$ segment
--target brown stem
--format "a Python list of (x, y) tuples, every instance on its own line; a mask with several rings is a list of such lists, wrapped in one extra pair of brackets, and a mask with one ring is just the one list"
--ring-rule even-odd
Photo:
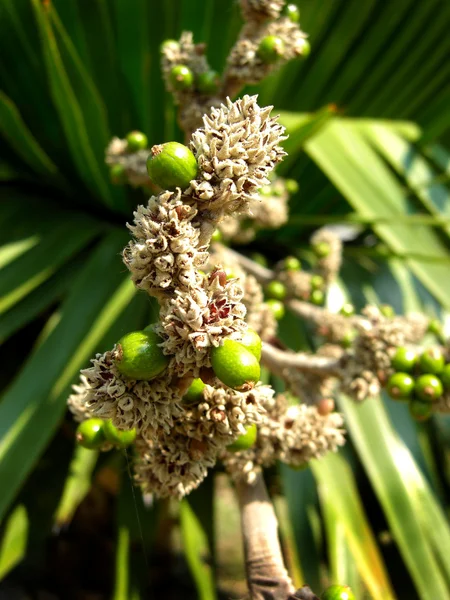
[(278, 536), (278, 522), (266, 489), (262, 474), (260, 472), (252, 486), (244, 481), (237, 482), (236, 487), (241, 515), (241, 523), (243, 535), (247, 579), (251, 600), (285, 600), (295, 590), (285, 568)]
[(294, 368), (302, 371), (319, 374), (326, 376), (335, 375), (339, 375), (341, 368), (341, 357), (334, 357), (318, 356), (305, 353), (298, 353), (288, 352), (279, 349), (269, 344), (264, 342), (262, 346), (262, 363), (270, 369), (277, 370), (287, 368)]

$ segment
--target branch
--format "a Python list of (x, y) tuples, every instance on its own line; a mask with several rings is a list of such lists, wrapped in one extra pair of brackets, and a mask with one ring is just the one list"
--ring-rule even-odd
[(227, 254), (236, 262), (248, 273), (254, 276), (258, 281), (260, 283), (264, 285), (275, 279), (275, 274), (272, 270), (260, 265), (249, 258), (230, 248), (222, 244), (216, 243), (217, 247), (221, 253)]
[(265, 366), (276, 372), (282, 370), (287, 367), (295, 368), (302, 371), (325, 375), (339, 375), (341, 368), (342, 355), (338, 358), (312, 355), (305, 353), (294, 353), (281, 350), (263, 341), (262, 350), (262, 361)]
[(251, 600), (284, 600), (295, 591), (284, 564), (278, 537), (278, 522), (266, 489), (262, 474), (259, 472), (253, 486), (241, 480), (235, 484), (241, 513), (241, 523), (244, 541), (244, 549), (246, 565), (246, 571)]

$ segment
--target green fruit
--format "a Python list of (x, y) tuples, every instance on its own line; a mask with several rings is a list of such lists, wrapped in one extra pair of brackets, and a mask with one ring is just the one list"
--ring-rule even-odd
[(301, 264), (300, 260), (293, 256), (292, 256), (285, 258), (283, 265), (285, 270), (290, 271), (296, 271), (301, 270)]
[(299, 189), (299, 185), (296, 180), (292, 179), (286, 179), (284, 182), (286, 190), (290, 195), (297, 193)]
[(223, 237), (219, 229), (215, 229), (211, 237), (211, 242), (221, 242), (223, 238)]
[(311, 287), (314, 289), (320, 289), (324, 287), (325, 283), (325, 281), (323, 277), (319, 275), (313, 275), (311, 278)]
[(323, 305), (325, 300), (325, 296), (323, 291), (319, 289), (313, 289), (311, 293), (310, 298), (310, 302), (318, 306), (322, 306)]
[(179, 43), (176, 40), (168, 39), (163, 42), (162, 43), (160, 47), (161, 52), (163, 52), (167, 50), (175, 51), (179, 51), (180, 47)]
[(93, 418), (84, 421), (79, 424), (76, 433), (76, 440), (82, 447), (93, 450), (98, 449), (105, 443), (105, 436), (103, 428), (104, 423), (103, 419)]
[(257, 437), (257, 428), (256, 424), (253, 424), (247, 428), (246, 433), (238, 437), (234, 442), (227, 446), (227, 450), (234, 452), (236, 452), (248, 449), (254, 445), (256, 441)]
[(321, 600), (355, 600), (355, 597), (350, 587), (346, 586), (336, 585), (332, 585), (324, 591), (321, 597)]
[(126, 182), (126, 169), (124, 165), (118, 163), (111, 166), (109, 172), (111, 181), (116, 184), (122, 184)]
[(284, 7), (281, 14), (284, 16), (288, 17), (292, 22), (297, 23), (299, 22), (300, 18), (300, 11), (298, 7), (294, 4), (288, 4), (284, 6)]
[(381, 304), (379, 307), (381, 314), (387, 318), (391, 318), (395, 316), (395, 312), (392, 306), (388, 304)]
[(352, 316), (355, 314), (355, 310), (354, 306), (350, 303), (346, 303), (341, 307), (340, 312), (341, 315), (348, 317)]
[(284, 284), (278, 281), (274, 280), (269, 283), (265, 288), (266, 295), (270, 298), (279, 300), (283, 300), (286, 296), (286, 288)]
[(283, 303), (278, 300), (272, 299), (268, 299), (265, 303), (271, 310), (274, 316), (277, 321), (281, 320), (284, 317), (285, 313), (285, 309)]
[(443, 385), (440, 379), (434, 375), (430, 374), (425, 374), (418, 377), (415, 383), (414, 391), (416, 396), (424, 401), (432, 402), (438, 399), (442, 395), (444, 390)]
[(415, 388), (415, 383), (413, 378), (409, 374), (405, 373), (394, 373), (389, 379), (386, 386), (388, 394), (395, 400), (401, 400), (409, 398)]
[(258, 264), (265, 267), (268, 267), (268, 262), (266, 258), (263, 254), (256, 252), (255, 252), (251, 254), (251, 259)]
[(162, 350), (158, 345), (162, 340), (157, 334), (147, 328), (145, 331), (136, 331), (127, 334), (120, 339), (117, 346), (118, 356), (116, 359), (116, 366), (120, 373), (128, 378), (138, 380), (150, 380), (161, 374), (166, 368), (170, 360), (168, 356), (164, 355)]
[(259, 362), (255, 355), (246, 348), (240, 343), (230, 339), (225, 339), (223, 345), (218, 347), (212, 347), (210, 355), (211, 363), (214, 373), (222, 383), (231, 388), (245, 391), (253, 388), (260, 378), (260, 367)]
[(135, 152), (147, 148), (148, 142), (147, 136), (143, 133), (138, 131), (133, 131), (128, 134), (126, 138), (128, 146), (128, 151)]
[(304, 43), (303, 48), (301, 52), (301, 56), (304, 58), (305, 58), (309, 55), (311, 51), (311, 47), (309, 41), (305, 39), (304, 38)]
[(431, 417), (432, 413), (432, 406), (430, 402), (423, 402), (420, 400), (414, 399), (409, 402), (409, 410), (410, 414), (415, 420), (420, 422), (425, 421)]
[(435, 319), (433, 319), (429, 321), (427, 331), (439, 337), (443, 336), (442, 335), (442, 325), (439, 320)]
[(312, 246), (313, 251), (317, 257), (321, 258), (325, 258), (329, 255), (331, 250), (330, 246), (328, 242), (318, 242)]
[(346, 332), (343, 336), (341, 340), (341, 343), (344, 348), (350, 348), (352, 345), (357, 335), (355, 330), (351, 330)]
[(131, 445), (135, 441), (136, 437), (136, 431), (134, 428), (130, 430), (120, 430), (113, 425), (111, 419), (107, 419), (109, 420), (104, 421), (103, 428), (104, 435), (107, 441), (116, 446), (121, 448), (125, 448)]
[(196, 158), (189, 148), (177, 142), (169, 142), (164, 144), (153, 146), (150, 155), (147, 160), (147, 169), (149, 176), (152, 181), (163, 189), (174, 190), (178, 187), (184, 190), (189, 186), (191, 180), (196, 178), (198, 171), (198, 166)]
[(445, 360), (443, 354), (439, 348), (432, 347), (427, 349), (423, 352), (419, 358), (419, 364), (420, 368), (423, 373), (439, 374), (444, 368), (445, 364)]
[(417, 355), (415, 351), (411, 349), (403, 347), (398, 347), (392, 359), (391, 363), (393, 368), (398, 371), (409, 373), (413, 370), (416, 364), (417, 360)]
[(273, 193), (271, 185), (265, 185), (258, 190), (259, 194), (263, 196), (272, 196), (273, 194)]
[(263, 62), (267, 64), (271, 64), (276, 62), (283, 56), (284, 52), (284, 43), (282, 39), (277, 36), (270, 35), (263, 38), (260, 43), (258, 47), (257, 53), (260, 58)]
[(199, 91), (203, 94), (214, 94), (218, 91), (220, 84), (220, 77), (216, 71), (211, 70), (200, 74), (197, 79), (197, 87)]
[(203, 391), (205, 387), (204, 382), (198, 378), (193, 380), (190, 386), (185, 394), (182, 399), (182, 404), (188, 405), (200, 402), (204, 399), (203, 395)]
[(446, 364), (444, 368), (439, 377), (445, 389), (450, 389), (450, 364)]
[(169, 79), (174, 89), (178, 91), (186, 91), (192, 88), (194, 81), (194, 76), (191, 70), (187, 66), (183, 65), (175, 65), (171, 70), (169, 75)]
[(261, 339), (257, 332), (251, 328), (247, 328), (240, 342), (243, 346), (253, 354), (259, 362), (261, 357), (262, 343)]

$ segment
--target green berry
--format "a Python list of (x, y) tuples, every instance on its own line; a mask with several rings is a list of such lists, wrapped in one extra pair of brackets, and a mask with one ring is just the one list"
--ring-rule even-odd
[(276, 62), (283, 56), (284, 52), (284, 43), (282, 39), (277, 36), (270, 35), (263, 38), (260, 43), (258, 47), (257, 53), (260, 58), (263, 62), (267, 64), (271, 64)]
[(318, 306), (322, 306), (323, 305), (325, 300), (325, 296), (323, 291), (319, 289), (313, 289), (310, 295), (310, 302)]
[(93, 418), (84, 421), (79, 424), (76, 433), (76, 440), (82, 447), (93, 450), (98, 449), (105, 443), (105, 436), (103, 428), (104, 423), (103, 419)]
[(286, 288), (284, 284), (278, 281), (274, 280), (269, 283), (265, 288), (266, 295), (270, 298), (279, 300), (283, 300), (286, 296)]
[(256, 357), (259, 362), (261, 357), (262, 343), (261, 339), (257, 332), (254, 329), (248, 328), (247, 329), (240, 342), (248, 350)]
[(291, 195), (297, 193), (299, 189), (299, 185), (296, 180), (292, 179), (286, 179), (284, 182), (285, 187), (287, 192)]
[(442, 395), (444, 390), (443, 385), (440, 379), (434, 375), (430, 374), (425, 374), (417, 378), (414, 389), (415, 395), (419, 398), (424, 401), (432, 402), (438, 399)]
[(199, 378), (193, 380), (185, 395), (183, 396), (182, 403), (188, 405), (200, 402), (203, 398), (203, 392), (205, 385), (203, 381)]
[(340, 312), (340, 314), (347, 317), (353, 316), (355, 314), (355, 310), (354, 306), (350, 303), (346, 303), (341, 307)]
[(344, 348), (350, 348), (352, 345), (357, 335), (355, 330), (350, 330), (345, 333), (341, 339), (341, 343)]
[(431, 319), (428, 324), (428, 332), (440, 337), (442, 336), (442, 325), (438, 319)]
[(169, 142), (164, 144), (153, 146), (150, 155), (147, 160), (147, 169), (149, 176), (152, 181), (163, 189), (174, 190), (178, 187), (184, 190), (189, 186), (191, 180), (196, 178), (198, 171), (198, 166), (196, 158), (189, 148), (177, 142)]
[(223, 345), (211, 349), (210, 357), (213, 370), (218, 379), (227, 386), (239, 390), (246, 391), (253, 388), (260, 378), (260, 367), (259, 362), (255, 355), (239, 342), (229, 339), (225, 339)]
[(331, 250), (330, 246), (328, 242), (319, 242), (314, 244), (313, 243), (312, 249), (316, 256), (320, 258), (324, 258), (328, 256), (329, 255)]
[(432, 347), (427, 349), (423, 352), (419, 358), (419, 364), (420, 368), (423, 373), (439, 374), (444, 368), (445, 364), (445, 360), (440, 348)]
[(211, 242), (221, 242), (223, 238), (223, 237), (219, 229), (215, 229), (211, 237)]
[(398, 347), (392, 359), (391, 363), (393, 368), (398, 371), (409, 373), (413, 370), (416, 364), (417, 360), (417, 355), (415, 351), (411, 349), (403, 347)]
[(265, 185), (258, 190), (260, 195), (265, 196), (271, 196), (273, 195), (273, 191), (271, 185)]
[(405, 373), (394, 373), (389, 379), (386, 387), (388, 392), (392, 399), (397, 400), (402, 400), (410, 397), (412, 393), (415, 388), (415, 383), (413, 378), (409, 374)]
[(131, 445), (135, 441), (136, 437), (136, 431), (134, 428), (130, 430), (120, 430), (113, 425), (113, 424), (110, 418), (104, 422), (103, 426), (103, 430), (106, 440), (112, 444), (121, 448), (125, 448)]
[(285, 313), (285, 309), (283, 304), (280, 300), (270, 299), (265, 302), (265, 303), (270, 309), (272, 312), (276, 320), (278, 321), (282, 319)]
[(355, 597), (350, 587), (346, 586), (336, 585), (332, 585), (324, 591), (321, 597), (321, 600), (355, 600)]
[(297, 23), (299, 22), (300, 18), (300, 11), (298, 7), (294, 4), (288, 4), (284, 6), (284, 7), (281, 14), (284, 16), (288, 17), (292, 22)]
[(160, 49), (161, 53), (169, 50), (174, 52), (179, 51), (180, 47), (179, 43), (176, 40), (168, 39), (161, 43)]
[(197, 87), (199, 91), (203, 94), (214, 94), (218, 91), (220, 84), (220, 77), (216, 71), (211, 70), (200, 74), (197, 79)]
[(135, 152), (147, 148), (148, 142), (147, 136), (143, 133), (138, 131), (133, 131), (128, 134), (126, 138), (128, 146), (128, 151)]
[(157, 334), (147, 328), (145, 331), (136, 331), (127, 334), (120, 339), (117, 346), (117, 351), (116, 366), (120, 373), (128, 378), (138, 380), (150, 380), (161, 374), (166, 368), (170, 360), (168, 356), (164, 355), (162, 350), (158, 345), (162, 340)]
[(251, 254), (250, 258), (255, 262), (260, 265), (264, 267), (268, 267), (268, 262), (266, 258), (263, 254), (256, 252), (255, 252)]
[(417, 399), (412, 399), (409, 404), (409, 412), (413, 419), (420, 422), (425, 421), (431, 417), (432, 413), (432, 406), (430, 402), (424, 402)]
[(257, 437), (257, 428), (256, 424), (253, 424), (247, 428), (246, 433), (240, 436), (232, 443), (227, 446), (227, 450), (231, 451), (236, 452), (248, 449), (254, 445), (256, 441)]
[(296, 257), (292, 256), (285, 258), (283, 265), (285, 270), (290, 271), (297, 271), (301, 270), (301, 262)]
[(381, 304), (379, 307), (380, 311), (383, 316), (387, 318), (391, 318), (395, 316), (395, 312), (392, 306), (388, 304)]
[(439, 377), (442, 382), (444, 387), (446, 390), (450, 389), (450, 364), (446, 364), (444, 368)]
[(320, 289), (324, 287), (325, 283), (325, 281), (323, 277), (319, 275), (313, 275), (311, 278), (311, 287), (314, 289)]
[(126, 182), (126, 169), (124, 165), (118, 163), (113, 165), (110, 168), (110, 178), (113, 183), (118, 184), (122, 184)]
[(303, 47), (301, 52), (301, 56), (304, 58), (308, 57), (311, 51), (311, 47), (309, 41), (305, 39), (304, 40)]
[(169, 75), (169, 79), (174, 89), (178, 91), (186, 91), (192, 88), (194, 81), (194, 76), (191, 70), (187, 66), (183, 65), (175, 65), (171, 70)]

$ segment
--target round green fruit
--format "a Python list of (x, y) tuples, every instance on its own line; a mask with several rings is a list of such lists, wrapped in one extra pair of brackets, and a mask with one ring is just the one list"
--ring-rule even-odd
[(314, 289), (321, 289), (325, 286), (325, 281), (323, 277), (319, 275), (313, 275), (311, 278), (311, 287)]
[(414, 420), (419, 421), (419, 422), (428, 420), (432, 414), (432, 406), (430, 402), (423, 402), (417, 399), (412, 399), (409, 404), (409, 410), (410, 414)]
[(297, 23), (299, 22), (300, 18), (300, 11), (298, 7), (294, 4), (288, 4), (284, 6), (284, 7), (281, 14), (284, 16), (288, 17), (292, 22)]
[(284, 317), (285, 313), (285, 309), (283, 304), (281, 301), (273, 299), (268, 299), (265, 303), (270, 309), (272, 312), (274, 316), (277, 321), (281, 320)]
[(194, 81), (194, 76), (191, 70), (187, 66), (183, 65), (175, 65), (171, 70), (169, 75), (169, 79), (174, 89), (178, 91), (186, 91), (191, 89), (193, 85)]
[(355, 310), (354, 306), (350, 303), (346, 303), (341, 307), (340, 312), (341, 315), (348, 317), (352, 316), (355, 314)]
[(444, 368), (439, 377), (442, 382), (444, 387), (446, 390), (450, 389), (450, 364), (446, 364)]
[(262, 343), (261, 339), (257, 332), (254, 329), (248, 328), (247, 329), (240, 342), (243, 346), (253, 354), (259, 362), (261, 357)]
[(428, 329), (427, 327), (428, 332), (433, 334), (439, 337), (442, 336), (442, 325), (438, 319), (431, 319), (428, 324)]
[(182, 399), (182, 403), (188, 405), (200, 402), (203, 398), (203, 391), (205, 387), (204, 382), (198, 378), (193, 380), (185, 395), (184, 395)]
[(253, 388), (260, 378), (260, 367), (259, 362), (253, 353), (240, 343), (229, 339), (225, 339), (223, 345), (211, 349), (210, 357), (213, 370), (218, 379), (228, 387), (238, 390), (246, 391)]
[(355, 600), (355, 597), (350, 587), (346, 586), (337, 585), (333, 585), (328, 588), (324, 592), (321, 597), (321, 600)]
[(283, 265), (285, 270), (290, 271), (297, 271), (301, 270), (301, 263), (299, 259), (293, 256), (292, 256), (285, 258)]
[(221, 242), (223, 238), (222, 234), (219, 229), (215, 229), (211, 237), (211, 242)]
[(139, 131), (133, 131), (128, 134), (126, 138), (129, 151), (134, 152), (147, 148), (148, 142), (147, 136), (143, 133)]
[(147, 328), (145, 331), (139, 331), (128, 333), (119, 340), (117, 347), (117, 351), (116, 366), (120, 373), (129, 379), (140, 380), (150, 380), (161, 374), (166, 368), (170, 360), (168, 356), (164, 355), (162, 350), (158, 345), (162, 340), (157, 334)]
[(286, 190), (290, 195), (297, 193), (299, 189), (299, 185), (297, 181), (293, 179), (286, 179), (284, 182)]
[(286, 296), (286, 288), (284, 284), (278, 281), (274, 280), (269, 283), (265, 288), (266, 295), (271, 298), (278, 300), (283, 300)]
[(420, 368), (423, 373), (437, 374), (441, 373), (444, 368), (445, 364), (445, 360), (440, 348), (432, 347), (425, 350), (424, 351), (419, 358), (419, 364)]
[(111, 166), (109, 172), (111, 181), (116, 184), (122, 184), (126, 182), (126, 169), (124, 165), (118, 163)]
[(415, 388), (415, 383), (413, 378), (409, 374), (405, 373), (394, 373), (389, 379), (386, 387), (387, 391), (391, 397), (395, 400), (403, 400), (409, 398)]
[(257, 437), (257, 428), (256, 424), (253, 424), (247, 428), (246, 433), (238, 437), (234, 442), (227, 446), (227, 450), (235, 452), (246, 450), (252, 447), (256, 443)]
[(444, 389), (443, 385), (441, 381), (437, 376), (430, 374), (425, 374), (417, 378), (414, 389), (415, 395), (419, 398), (424, 401), (432, 402), (438, 399), (443, 393)]
[(283, 56), (284, 52), (284, 43), (282, 39), (277, 36), (270, 35), (263, 38), (260, 43), (258, 47), (257, 53), (260, 58), (264, 63), (268, 64), (272, 64), (276, 62)]
[(203, 94), (214, 94), (218, 91), (220, 84), (220, 77), (216, 71), (211, 70), (200, 74), (197, 79), (197, 87), (199, 91)]
[(150, 179), (161, 188), (169, 190), (174, 190), (179, 187), (183, 190), (189, 186), (191, 180), (196, 178), (198, 171), (198, 166), (196, 158), (189, 148), (177, 142), (169, 142), (164, 144), (153, 146), (150, 155), (147, 160), (147, 169)]
[(179, 43), (176, 40), (168, 39), (163, 42), (162, 43), (160, 47), (161, 52), (169, 51), (173, 51), (174, 52), (179, 51), (180, 47)]
[(84, 421), (79, 424), (76, 433), (76, 440), (82, 447), (93, 450), (98, 449), (105, 443), (105, 436), (103, 428), (104, 423), (103, 419), (93, 418)]
[(352, 345), (357, 335), (357, 334), (355, 330), (350, 330), (345, 333), (341, 339), (341, 343), (344, 348), (350, 348)]
[(313, 289), (310, 296), (310, 302), (318, 306), (322, 306), (323, 305), (325, 300), (325, 296), (323, 291), (319, 289)]
[(136, 431), (134, 428), (130, 430), (120, 430), (113, 425), (113, 424), (110, 418), (104, 422), (103, 427), (104, 435), (107, 441), (116, 446), (121, 448), (125, 448), (131, 445), (135, 441), (136, 437)]
[(256, 252), (255, 252), (251, 254), (251, 259), (258, 264), (264, 267), (268, 267), (268, 262), (266, 258), (263, 254)]
[(301, 56), (304, 58), (308, 57), (311, 51), (311, 47), (309, 41), (305, 39), (304, 38), (304, 42), (303, 47), (301, 52)]
[(330, 246), (328, 242), (318, 242), (312, 246), (313, 251), (317, 257), (321, 258), (325, 258), (329, 255), (331, 250)]
[(415, 351), (411, 349), (403, 347), (398, 347), (392, 359), (391, 363), (393, 368), (397, 371), (406, 373), (410, 373), (414, 368), (417, 362), (417, 355)]
[(388, 304), (381, 304), (379, 308), (382, 315), (387, 318), (391, 318), (395, 316), (395, 312), (392, 306)]

